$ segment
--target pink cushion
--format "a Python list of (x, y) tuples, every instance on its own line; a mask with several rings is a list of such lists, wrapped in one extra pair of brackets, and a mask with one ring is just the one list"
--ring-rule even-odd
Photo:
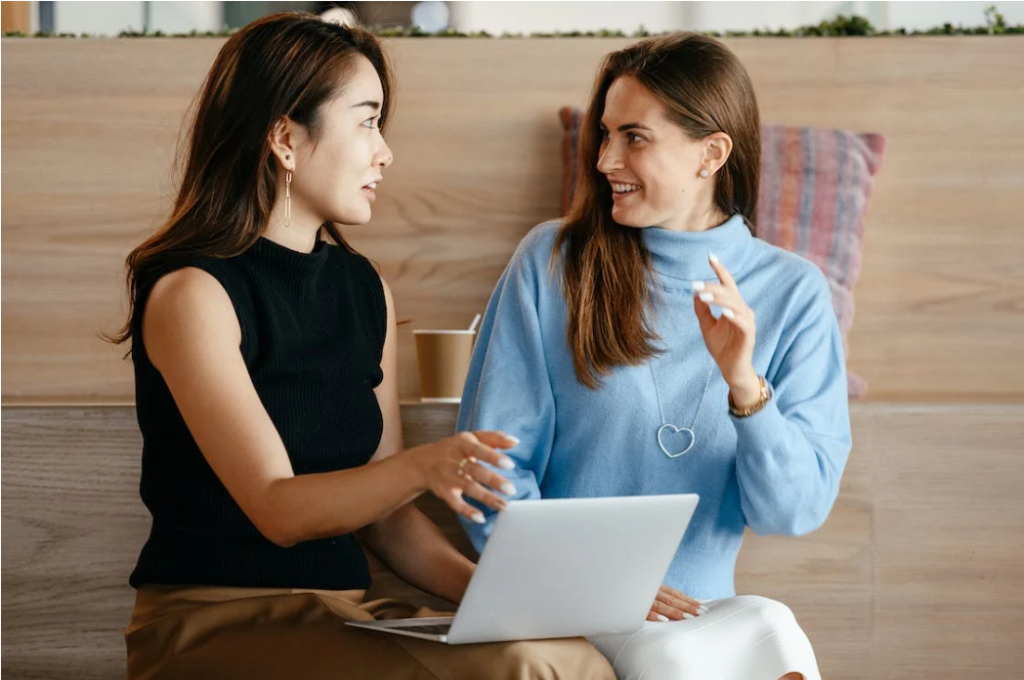
[[(873, 177), (881, 165), (885, 148), (885, 138), (877, 134), (864, 134), (841, 130), (764, 125), (762, 129), (762, 171), (757, 220), (758, 236), (768, 242), (801, 255), (819, 266), (828, 279), (844, 345), (848, 355), (848, 337), (854, 318), (854, 288), (861, 272), (864, 220), (873, 187)], [(576, 107), (565, 107), (559, 111), (565, 132), (563, 139), (563, 213), (567, 211), (575, 184), (577, 145), (582, 112)], [(848, 392), (851, 397), (862, 397), (867, 391), (866, 381), (848, 371)]]

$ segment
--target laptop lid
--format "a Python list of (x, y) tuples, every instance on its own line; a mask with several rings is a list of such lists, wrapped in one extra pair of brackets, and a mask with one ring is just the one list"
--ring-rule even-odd
[(698, 502), (697, 494), (514, 501), (500, 514), (447, 637), (450, 644), (580, 636), (636, 630), (642, 625), (681, 541)]

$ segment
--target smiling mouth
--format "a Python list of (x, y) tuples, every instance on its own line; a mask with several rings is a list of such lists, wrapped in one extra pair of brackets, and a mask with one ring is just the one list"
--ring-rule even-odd
[(637, 192), (643, 188), (641, 185), (624, 183), (610, 183), (614, 195), (624, 195)]

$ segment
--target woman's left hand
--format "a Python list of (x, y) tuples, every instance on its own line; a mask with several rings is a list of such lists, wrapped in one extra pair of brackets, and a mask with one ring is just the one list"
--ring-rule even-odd
[(647, 617), (647, 621), (658, 621), (663, 622), (694, 618), (703, 614), (709, 610), (697, 600), (690, 597), (681, 592), (666, 585), (662, 585), (652, 606)]
[[(709, 262), (719, 278), (718, 282), (694, 281), (694, 306), (704, 340), (709, 352), (719, 367), (723, 377), (730, 387), (734, 401), (738, 404), (752, 403), (758, 399), (760, 392), (760, 384), (753, 366), (753, 354), (756, 332), (754, 312), (744, 301), (731, 274), (715, 257), (711, 255)], [(711, 304), (721, 307), (722, 315), (717, 319), (711, 314)]]

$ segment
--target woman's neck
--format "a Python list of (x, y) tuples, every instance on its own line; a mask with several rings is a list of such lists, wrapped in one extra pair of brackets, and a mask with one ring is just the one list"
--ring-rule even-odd
[(270, 213), (267, 226), (263, 234), (264, 238), (295, 251), (306, 253), (312, 252), (319, 237), (320, 229), (323, 223), (318, 217), (303, 210), (293, 203), (290, 220), (286, 220), (283, 201), (278, 201)]
[(729, 216), (722, 212), (712, 201), (695, 206), (673, 217), (662, 224), (654, 225), (671, 231), (688, 232), (700, 232), (720, 226), (728, 220)]

